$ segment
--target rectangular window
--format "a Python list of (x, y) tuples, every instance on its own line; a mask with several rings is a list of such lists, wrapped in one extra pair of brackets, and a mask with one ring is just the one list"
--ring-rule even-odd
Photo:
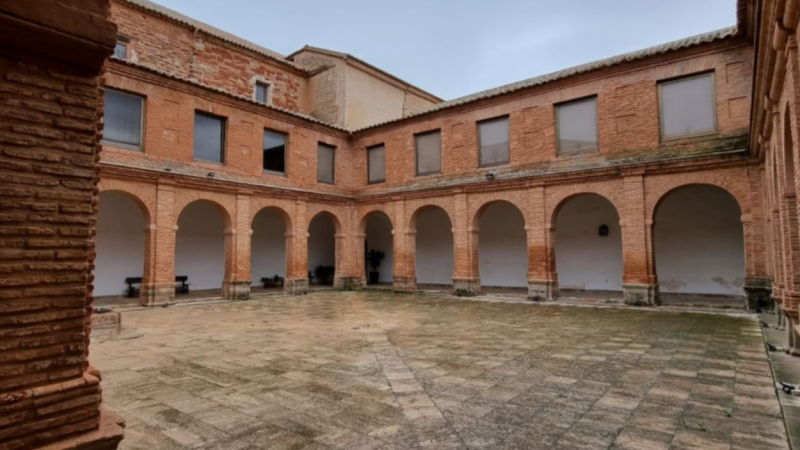
[(693, 76), (659, 83), (659, 91), (662, 137), (669, 138), (712, 132), (716, 130), (716, 113), (714, 87), (714, 78), (712, 72), (700, 75)]
[(118, 42), (115, 46), (114, 52), (114, 56), (119, 59), (126, 60), (127, 60), (127, 45), (123, 43)]
[(272, 173), (285, 174), (285, 170), (286, 148), (287, 138), (286, 134), (276, 132), (268, 130), (264, 130), (263, 151), (263, 171)]
[(508, 116), (484, 121), (478, 123), (478, 128), (480, 149), (479, 163), (481, 167), (508, 163), (510, 161), (509, 150), (509, 123)]
[(416, 153), (416, 171), (417, 175), (423, 175), (437, 173), (441, 173), (441, 134), (439, 130), (428, 132), (415, 135)]
[(256, 82), (255, 87), (255, 99), (258, 103), (265, 104), (265, 105), (270, 103), (270, 85), (266, 83), (262, 82)]
[(385, 182), (385, 145), (379, 145), (367, 148), (368, 164), (368, 182), (371, 183)]
[(594, 151), (598, 150), (597, 98), (593, 97), (556, 105), (557, 115), (558, 153), (562, 155)]
[(103, 140), (112, 143), (140, 150), (142, 143), (142, 130), (144, 98), (139, 96), (105, 88), (104, 93), (104, 115)]
[(318, 143), (317, 181), (323, 183), (334, 184), (335, 180), (335, 147), (322, 143)]
[(220, 117), (197, 111), (196, 110), (194, 125), (194, 159), (220, 163), (224, 163), (225, 151), (225, 119)]

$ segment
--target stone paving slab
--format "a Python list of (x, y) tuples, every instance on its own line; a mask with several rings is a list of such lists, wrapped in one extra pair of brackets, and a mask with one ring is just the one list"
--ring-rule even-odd
[(446, 296), (392, 294), (392, 292), (322, 292), (300, 297), (286, 297), (123, 312), (123, 328), (142, 337), (131, 339), (99, 338), (92, 346), (91, 360), (103, 373), (104, 403), (129, 421), (122, 449), (303, 449), (447, 449), (788, 449), (788, 444), (758, 321), (751, 316), (611, 308), (586, 308), (542, 305), (520, 302), (465, 301)]

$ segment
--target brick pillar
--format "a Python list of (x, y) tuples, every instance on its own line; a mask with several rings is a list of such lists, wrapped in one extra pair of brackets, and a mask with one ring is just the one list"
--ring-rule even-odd
[(468, 198), (466, 193), (459, 192), (455, 194), (454, 222), (452, 230), (454, 239), (454, 262), (453, 289), (455, 293), (480, 294), (480, 282), (477, 270), (478, 248), (478, 239), (479, 229), (473, 228), (468, 213)]
[(624, 195), (622, 209), (620, 213), (620, 224), (622, 236), (623, 258), (623, 293), (626, 304), (641, 305), (658, 305), (659, 303), (655, 272), (653, 262), (652, 221), (646, 217), (645, 203), (644, 176), (643, 172), (624, 176)]
[(250, 269), (251, 239), (252, 233), (250, 213), (250, 192), (238, 192), (236, 199), (236, 210), (230, 228), (225, 233), (226, 274), (223, 283), (223, 298), (230, 300), (245, 300), (250, 298), (251, 273)]
[(746, 306), (748, 310), (754, 310), (762, 307), (767, 308), (771, 303), (772, 282), (768, 275), (767, 265), (768, 261), (767, 240), (767, 229), (765, 209), (765, 198), (760, 193), (764, 192), (763, 173), (763, 168), (754, 166), (748, 166), (748, 173), (750, 192), (750, 215), (742, 215), (742, 221), (745, 244), (746, 270), (745, 284), (744, 288), (747, 296)]
[(523, 212), (525, 216), (528, 253), (528, 298), (532, 300), (555, 300), (558, 296), (558, 289), (557, 278), (554, 270), (555, 266), (554, 249), (551, 244), (551, 234), (555, 231), (551, 229), (549, 218), (546, 217), (545, 202), (545, 189), (543, 185), (538, 185), (530, 188), (528, 198), (528, 209)]
[(155, 228), (149, 233), (150, 249), (146, 254), (145, 265), (146, 263), (145, 274), (151, 274), (150, 279), (142, 283), (140, 293), (140, 303), (144, 306), (157, 306), (171, 303), (175, 297), (175, 266), (175, 245), (177, 229), (177, 218), (174, 213), (174, 185), (164, 181), (159, 181), (157, 185), (155, 220)]
[(783, 275), (784, 284), (781, 292), (784, 314), (787, 321), (786, 331), (791, 355), (800, 356), (800, 313), (800, 263), (800, 231), (798, 227), (798, 210), (796, 193), (792, 191), (784, 193), (782, 198), (781, 219), (782, 236), (784, 260)]
[(394, 257), (393, 280), (393, 290), (400, 292), (412, 292), (416, 290), (415, 262), (416, 240), (416, 229), (410, 230), (410, 218), (406, 217), (405, 203), (403, 199), (397, 199), (394, 201), (395, 223), (392, 231), (393, 239), (393, 253)]
[(308, 267), (308, 249), (307, 245), (308, 241), (307, 200), (299, 198), (296, 199), (295, 214), (293, 223), (294, 229), (286, 232), (287, 270), (284, 285), (284, 292), (289, 294), (296, 295), (306, 294), (309, 290)]
[[(363, 238), (359, 238), (357, 230), (357, 210), (353, 202), (348, 202), (344, 210), (345, 213), (342, 218), (341, 231), (337, 232), (336, 243), (336, 275), (334, 281), (334, 286), (338, 288), (347, 290), (362, 287), (364, 276), (363, 264), (364, 260), (363, 253)], [(360, 253), (357, 249), (360, 242)]]

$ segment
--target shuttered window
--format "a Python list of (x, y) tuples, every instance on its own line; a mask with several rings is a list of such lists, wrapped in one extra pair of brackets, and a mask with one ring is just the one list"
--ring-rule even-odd
[(317, 181), (323, 183), (334, 184), (335, 180), (335, 147), (321, 143), (320, 142), (318, 146), (317, 173)]
[(194, 124), (194, 159), (213, 162), (224, 163), (225, 154), (225, 118), (215, 116), (200, 112), (196, 112)]
[(480, 155), (479, 160), (480, 166), (489, 166), (507, 163), (510, 161), (509, 152), (509, 121), (507, 116), (502, 118), (492, 119), (484, 121), (478, 123), (478, 127), (480, 146)]
[(121, 144), (127, 148), (141, 149), (142, 137), (143, 106), (144, 102), (143, 97), (105, 88), (104, 93), (104, 115), (103, 140), (115, 144)]
[(598, 148), (597, 97), (593, 97), (557, 105), (558, 153), (561, 155), (597, 151)]
[(437, 130), (435, 131), (415, 135), (416, 151), (416, 171), (417, 175), (423, 175), (437, 173), (441, 173), (441, 132)]
[(716, 113), (714, 87), (714, 78), (712, 73), (700, 75), (663, 82), (659, 84), (660, 97), (661, 127), (662, 137), (670, 138), (711, 132), (716, 130)]
[(368, 183), (377, 183), (385, 181), (385, 145), (381, 144), (367, 149), (368, 163)]

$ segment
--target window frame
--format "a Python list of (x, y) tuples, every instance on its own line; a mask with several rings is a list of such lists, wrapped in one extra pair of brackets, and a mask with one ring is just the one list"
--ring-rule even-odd
[[(272, 83), (264, 80), (256, 80), (254, 84), (253, 96), (253, 100), (257, 103), (263, 105), (271, 106), (272, 102)], [(265, 86), (265, 101), (263, 102), (258, 101), (258, 97), (257, 94), (259, 86)]]
[[(227, 157), (227, 150), (226, 146), (228, 121), (227, 117), (214, 114), (203, 110), (195, 109), (195, 115), (193, 119), (193, 161), (224, 166), (226, 165)], [(215, 161), (204, 159), (199, 159), (195, 157), (195, 142), (196, 116), (199, 114), (208, 117), (218, 119), (222, 121), (221, 134), (221, 161)]]
[[(140, 144), (138, 146), (119, 142), (105, 138), (105, 133), (100, 141), (101, 145), (129, 150), (138, 151), (144, 153), (145, 149), (145, 132), (146, 96), (141, 94), (123, 90), (107, 86), (103, 86), (103, 90), (110, 90), (125, 95), (138, 98), (141, 102), (141, 105), (139, 137)], [(105, 113), (103, 117), (104, 131), (105, 129)], [(104, 111), (105, 109), (105, 98), (104, 100)]]
[[(386, 183), (386, 147), (385, 143), (379, 143), (366, 147), (367, 157), (367, 185)], [(369, 178), (371, 166), (370, 162), (369, 153), (370, 150), (378, 148), (379, 147), (383, 147), (384, 151), (384, 164), (383, 179), (371, 181)]]
[[(317, 183), (320, 183), (330, 185), (335, 185), (336, 181), (336, 154), (337, 146), (320, 141), (318, 141), (317, 164)], [(332, 181), (330, 182), (319, 179), (319, 150), (320, 146), (330, 147), (333, 152), (332, 165)]]
[[(424, 176), (440, 174), (442, 173), (442, 155), (443, 157), (442, 149), (442, 135), (441, 128), (430, 130), (413, 134), (414, 139), (415, 153), (415, 176), (419, 177)], [(435, 171), (423, 172), (419, 172), (419, 154), (418, 137), (428, 135), (434, 134), (437, 133), (440, 135), (439, 146), (439, 169)], [(480, 153), (479, 156), (480, 159)]]
[[(511, 152), (510, 146), (511, 142), (510, 121), (510, 113), (476, 121), (477, 141), (477, 156), (478, 168), (482, 168), (499, 166), (511, 164)], [(481, 142), (481, 124), (501, 120), (506, 120), (507, 124), (507, 129), (509, 137), (508, 144), (508, 157), (507, 161), (487, 164), (481, 164), (481, 151), (482, 147)]]
[[(716, 93), (716, 76), (714, 68), (710, 70), (672, 77), (660, 80), (657, 80), (657, 85), (659, 124), (659, 133), (660, 141), (662, 142), (715, 134), (719, 133), (717, 96)], [(713, 113), (713, 129), (705, 131), (666, 136), (664, 132), (664, 123), (663, 96), (662, 87), (668, 84), (672, 84), (683, 81), (704, 77), (710, 75), (711, 79), (711, 97)]]
[[(560, 102), (554, 104), (555, 127), (556, 151), (556, 157), (566, 157), (578, 155), (582, 155), (588, 153), (599, 153), (600, 149), (599, 114), (599, 98), (598, 94), (591, 94), (589, 95)], [(586, 101), (588, 100), (594, 100), (595, 110), (595, 126), (597, 137), (596, 148), (575, 152), (562, 153), (561, 147), (559, 111), (559, 107)]]
[[(264, 174), (279, 176), (288, 177), (288, 169), (289, 147), (290, 137), (289, 133), (284, 132), (277, 130), (264, 127), (262, 135), (262, 170)], [(282, 172), (275, 171), (269, 170), (263, 168), (263, 151), (264, 153), (263, 143), (264, 133), (269, 132), (277, 134), (283, 135), (285, 139), (284, 150), (284, 171)]]

